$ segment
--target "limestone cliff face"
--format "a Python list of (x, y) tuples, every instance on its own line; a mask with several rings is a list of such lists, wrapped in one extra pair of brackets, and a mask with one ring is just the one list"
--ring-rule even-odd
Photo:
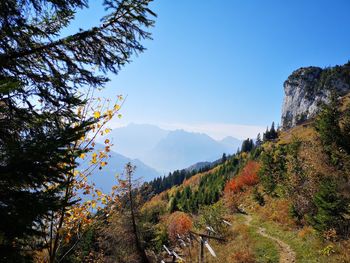
[(281, 121), (283, 129), (288, 129), (302, 122), (315, 116), (319, 111), (321, 104), (328, 101), (332, 90), (335, 90), (340, 97), (350, 92), (350, 62), (342, 66), (337, 66), (330, 68), (322, 69), (318, 67), (313, 67), (301, 68), (293, 72), (284, 83), (284, 89), (285, 95), (282, 110), (282, 121)]

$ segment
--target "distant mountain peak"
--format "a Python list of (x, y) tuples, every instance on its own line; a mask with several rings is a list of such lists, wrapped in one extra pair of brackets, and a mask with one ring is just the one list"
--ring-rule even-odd
[(151, 124), (146, 124), (130, 123), (126, 126), (116, 128), (109, 134), (109, 138), (113, 140), (114, 145), (111, 149), (131, 159), (139, 160), (163, 173), (167, 173), (176, 169), (183, 169), (195, 163), (202, 162), (211, 162), (216, 160), (221, 157), (223, 153), (233, 154), (241, 144), (241, 141), (231, 136), (226, 137), (222, 140), (218, 141), (204, 133), (196, 132), (190, 132), (183, 129), (178, 129), (170, 131), (162, 129), (155, 125)]
[[(95, 169), (92, 174), (91, 180), (95, 183), (97, 187), (105, 191), (110, 191), (112, 186), (116, 184), (115, 175), (123, 173), (125, 165), (129, 162), (136, 166), (135, 174), (135, 178), (144, 181), (149, 181), (161, 175), (153, 168), (147, 165), (140, 160), (136, 159), (131, 159), (113, 151), (110, 151), (109, 154), (110, 157), (106, 159), (107, 165), (101, 170)], [(95, 146), (95, 150), (99, 150), (104, 149), (105, 145), (96, 142)], [(82, 167), (86, 166), (86, 163), (81, 163)], [(89, 153), (90, 156), (92, 153)]]

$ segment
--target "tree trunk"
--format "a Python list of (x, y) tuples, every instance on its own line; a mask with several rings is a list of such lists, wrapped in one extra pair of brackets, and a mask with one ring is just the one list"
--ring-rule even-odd
[(134, 207), (134, 204), (132, 194), (132, 178), (133, 168), (129, 162), (126, 167), (127, 174), (128, 180), (128, 187), (130, 206), (131, 217), (133, 230), (134, 238), (135, 236), (136, 247), (138, 251), (142, 263), (149, 263), (149, 261), (146, 254), (144, 249), (142, 247), (138, 234), (136, 222)]

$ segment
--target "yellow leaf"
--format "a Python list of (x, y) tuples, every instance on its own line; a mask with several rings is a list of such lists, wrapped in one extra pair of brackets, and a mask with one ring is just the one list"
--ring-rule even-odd
[(94, 118), (97, 118), (95, 119), (100, 118), (101, 115), (99, 111), (95, 111), (94, 114)]
[(109, 134), (107, 133), (111, 132), (111, 129), (107, 128), (105, 130), (105, 134)]
[(107, 162), (101, 162), (100, 165), (102, 167), (106, 166), (107, 164)]
[(102, 151), (100, 151), (99, 154), (99, 159), (103, 159), (103, 158), (107, 157), (107, 154)]
[(111, 141), (108, 139), (107, 139), (103, 142), (106, 144), (107, 144)]
[(102, 192), (98, 190), (96, 190), (96, 194), (98, 195), (99, 198), (102, 194)]
[(114, 106), (114, 110), (117, 111), (120, 109), (120, 105), (116, 104)]
[(86, 155), (85, 153), (82, 153), (80, 156), (81, 159), (85, 159)]
[(111, 119), (113, 116), (113, 111), (112, 110), (108, 110), (107, 113), (109, 119)]
[(95, 153), (92, 154), (92, 158), (91, 162), (92, 164), (96, 164), (97, 162), (97, 154)]

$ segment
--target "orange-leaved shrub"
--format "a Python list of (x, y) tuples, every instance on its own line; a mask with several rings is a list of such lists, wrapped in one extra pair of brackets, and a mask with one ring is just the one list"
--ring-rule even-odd
[(187, 214), (183, 212), (178, 211), (173, 213), (172, 213), (168, 219), (168, 233), (169, 237), (172, 241), (176, 241), (177, 235), (177, 234), (182, 235), (187, 234), (192, 228), (193, 223), (191, 217)]
[(259, 181), (258, 172), (260, 168), (260, 164), (258, 162), (254, 161), (249, 161), (239, 174), (239, 175), (233, 178), (229, 181), (227, 183), (225, 187), (225, 193), (236, 193), (243, 190), (245, 186), (251, 186), (256, 185)]

